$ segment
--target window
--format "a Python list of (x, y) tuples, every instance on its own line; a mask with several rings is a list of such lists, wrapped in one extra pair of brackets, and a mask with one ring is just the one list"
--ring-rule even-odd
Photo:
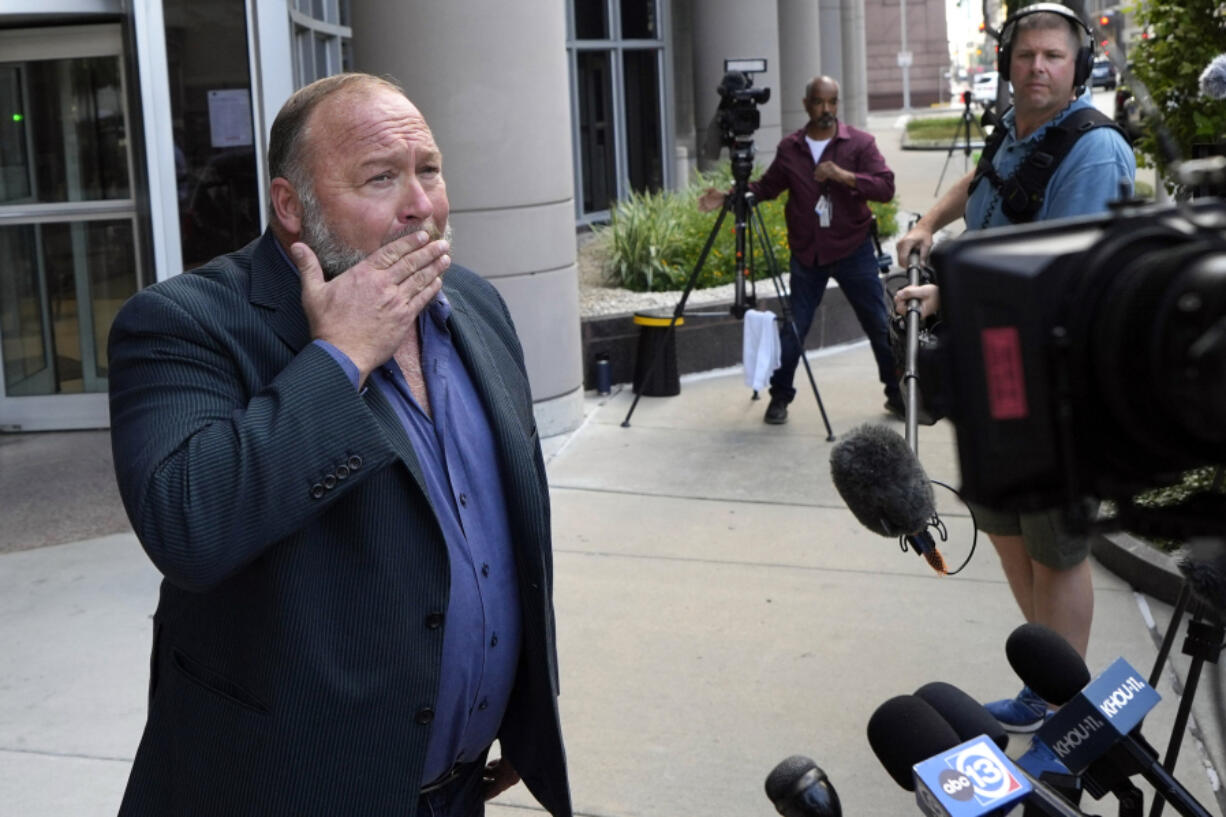
[(577, 220), (587, 222), (606, 219), (614, 202), (632, 192), (656, 191), (666, 187), (670, 173), (665, 161), (668, 124), (666, 116), (665, 37), (661, 23), (662, 0), (570, 0), (568, 48), (572, 83), (572, 102), (575, 151)]
[(350, 43), (352, 37), (349, 0), (292, 0), (290, 14), (293, 30), (295, 86), (300, 88), (320, 78), (351, 70), (352, 62)]

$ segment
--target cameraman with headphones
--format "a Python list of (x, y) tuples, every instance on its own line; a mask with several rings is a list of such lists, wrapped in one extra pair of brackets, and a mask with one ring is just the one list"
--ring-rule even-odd
[[(1037, 3), (1023, 7), (1004, 22), (997, 65), (1000, 79), (1013, 84), (1014, 102), (988, 141), (978, 167), (952, 187), (897, 244), (899, 263), (904, 266), (913, 249), (926, 261), (935, 233), (963, 215), (968, 230), (1101, 213), (1123, 192), (1131, 195), (1136, 165), (1132, 147), (1108, 117), (1095, 109), (1086, 84), (1094, 57), (1092, 32), (1071, 9), (1057, 3)], [(994, 544), (1009, 586), (1026, 620), (1054, 629), (1085, 657), (1094, 609), (1088, 539), (1065, 531), (1059, 510), (1020, 513), (974, 506), (978, 524)], [(1048, 714), (1048, 704), (1026, 687), (1015, 697), (989, 703), (986, 708), (1011, 732), (1032, 732), (1043, 724)], [(919, 297), (924, 316), (937, 312), (939, 301), (936, 285), (902, 288), (895, 296), (895, 310), (904, 315), (906, 300)]]

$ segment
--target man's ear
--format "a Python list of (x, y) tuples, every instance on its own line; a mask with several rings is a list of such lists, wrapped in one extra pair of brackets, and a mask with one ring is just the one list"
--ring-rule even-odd
[(282, 229), (287, 233), (294, 236), (299, 236), (301, 231), (303, 215), (301, 202), (297, 192), (289, 181), (281, 176), (272, 180), (270, 186), (270, 199), (275, 213)]

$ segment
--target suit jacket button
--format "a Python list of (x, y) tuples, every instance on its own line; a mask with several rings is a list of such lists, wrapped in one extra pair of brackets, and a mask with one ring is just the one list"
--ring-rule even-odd
[(351, 456), (347, 459), (346, 464), (351, 472), (355, 471), (361, 468), (363, 464), (363, 459), (357, 454)]
[(324, 495), (326, 491), (323, 485), (319, 483), (315, 483), (310, 490), (311, 497), (315, 499), (321, 499)]
[(435, 713), (431, 707), (424, 707), (416, 712), (415, 718), (416, 722), (421, 725), (426, 725), (432, 722)]
[(343, 464), (337, 467), (335, 474), (337, 480), (345, 480), (350, 474), (350, 470), (347, 465)]
[(323, 477), (322, 483), (325, 490), (332, 490), (335, 486), (337, 482), (336, 475), (330, 474)]
[(425, 623), (428, 629), (435, 630), (442, 626), (444, 619), (444, 614), (439, 612), (432, 612), (426, 616)]

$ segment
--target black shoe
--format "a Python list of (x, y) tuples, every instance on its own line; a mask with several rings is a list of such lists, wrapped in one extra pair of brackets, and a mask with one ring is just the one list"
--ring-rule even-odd
[(906, 417), (905, 406), (900, 394), (895, 394), (888, 395), (884, 407), (885, 411), (899, 419), (905, 421)]
[(787, 422), (787, 402), (778, 397), (773, 397), (764, 415), (764, 422), (768, 424), (783, 424)]

